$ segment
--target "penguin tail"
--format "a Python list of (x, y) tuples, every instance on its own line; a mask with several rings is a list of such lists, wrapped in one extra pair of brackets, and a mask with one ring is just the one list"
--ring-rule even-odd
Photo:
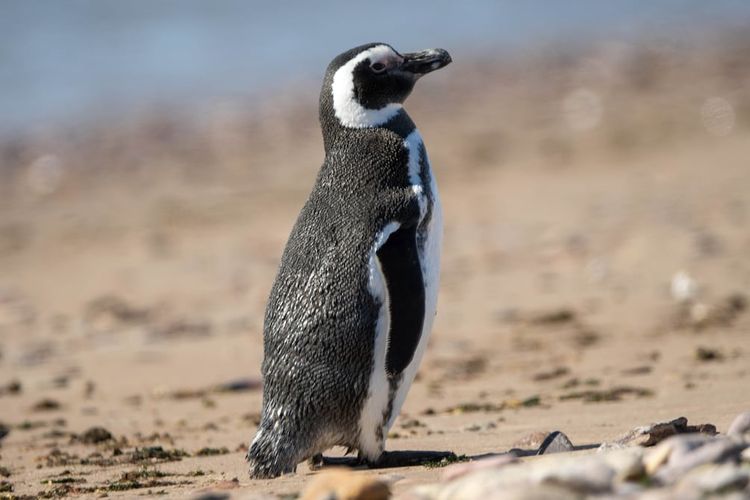
[(269, 479), (278, 477), (284, 474), (295, 472), (297, 463), (297, 453), (293, 444), (285, 440), (280, 436), (274, 435), (261, 427), (247, 451), (246, 460), (249, 465), (249, 476), (254, 479)]

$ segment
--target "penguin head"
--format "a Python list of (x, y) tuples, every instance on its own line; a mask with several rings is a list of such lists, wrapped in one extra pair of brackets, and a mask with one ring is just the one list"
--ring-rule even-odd
[(321, 95), (321, 119), (326, 111), (332, 111), (338, 124), (350, 128), (366, 128), (377, 127), (385, 123), (397, 113), (420, 77), (430, 72), (443, 67), (451, 62), (451, 58), (447, 51), (440, 49), (430, 49), (419, 52), (401, 54), (386, 43), (371, 43), (351, 49), (334, 58), (328, 67)]

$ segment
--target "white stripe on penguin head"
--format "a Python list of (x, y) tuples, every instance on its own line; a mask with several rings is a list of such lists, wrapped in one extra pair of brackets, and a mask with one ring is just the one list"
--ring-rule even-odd
[(398, 57), (394, 50), (386, 45), (378, 45), (360, 53), (338, 69), (334, 75), (332, 85), (333, 106), (335, 115), (343, 126), (353, 128), (366, 128), (380, 126), (392, 118), (403, 106), (398, 103), (390, 103), (379, 109), (367, 109), (358, 102), (354, 95), (354, 68), (362, 61), (368, 59), (372, 61), (390, 57)]

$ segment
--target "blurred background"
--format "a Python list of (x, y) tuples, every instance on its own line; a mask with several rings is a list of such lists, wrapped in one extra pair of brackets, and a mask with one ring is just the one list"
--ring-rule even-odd
[[(406, 107), (422, 131), (441, 190), (446, 224), (440, 308), (425, 366), (406, 411), (430, 404), (430, 398), (494, 397), (526, 387), (530, 367), (564, 365), (614, 383), (623, 365), (656, 360), (654, 344), (673, 346), (640, 382), (658, 397), (659, 408), (678, 407), (688, 384), (723, 395), (712, 373), (695, 380), (696, 348), (710, 348), (729, 365), (716, 372), (740, 379), (733, 361), (748, 366), (746, 295), (750, 285), (750, 4), (742, 0), (633, 2), (624, 0), (425, 2), (316, 2), (44, 0), (0, 1), (0, 383), (20, 382), (15, 405), (2, 404), (1, 420), (16, 421), (43, 395), (68, 402), (62, 406), (70, 422), (103, 422), (121, 433), (145, 432), (186, 417), (206, 420), (215, 407), (157, 399), (176, 387), (197, 387), (239, 377), (259, 377), (263, 310), (286, 238), (324, 157), (316, 112), (319, 87), (327, 63), (339, 52), (366, 42), (383, 41), (404, 52), (440, 46), (451, 52), (454, 63), (420, 81)], [(260, 406), (258, 392), (218, 405), (229, 419)], [(245, 425), (216, 435), (236, 442), (252, 432), (252, 418)], [(435, 388), (455, 377), (471, 382), (448, 394)], [(37, 441), (29, 435), (17, 442), (28, 451)], [(185, 442), (213, 438), (184, 431)], [(555, 399), (554, 389), (543, 389), (540, 400)]]

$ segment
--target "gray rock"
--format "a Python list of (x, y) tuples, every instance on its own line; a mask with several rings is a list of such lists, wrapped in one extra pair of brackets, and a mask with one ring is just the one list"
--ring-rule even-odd
[(702, 445), (687, 451), (676, 448), (670, 455), (667, 465), (658, 471), (654, 476), (658, 481), (664, 484), (674, 484), (678, 479), (689, 471), (704, 464), (719, 464), (729, 461), (739, 462), (741, 453), (746, 448), (747, 444), (723, 437), (713, 439)]
[(532, 463), (532, 470), (529, 477), (533, 483), (558, 485), (580, 493), (592, 494), (611, 491), (613, 480), (616, 474), (615, 470), (607, 464), (599, 456), (577, 456), (573, 457), (560, 457)]
[(679, 457), (708, 442), (711, 438), (701, 434), (686, 434), (669, 438), (660, 443), (655, 447), (644, 457), (643, 461), (647, 474), (652, 475), (661, 467), (668, 462), (673, 454)]
[(574, 446), (566, 435), (559, 431), (554, 431), (547, 436), (541, 444), (537, 452), (537, 455), (551, 454), (565, 452), (569, 452), (574, 450)]
[(726, 435), (733, 436), (742, 436), (745, 434), (750, 433), (750, 411), (747, 411), (740, 414), (734, 419), (729, 428)]
[(410, 498), (422, 500), (460, 500), (491, 499), (532, 500), (579, 499), (579, 494), (561, 485), (549, 484), (531, 484), (529, 475), (532, 469), (529, 463), (510, 465), (499, 470), (487, 469), (477, 471), (443, 485), (430, 485), (417, 487), (411, 493)]
[(615, 471), (615, 480), (618, 482), (637, 480), (645, 475), (645, 470), (643, 460), (644, 452), (643, 448), (637, 447), (633, 447), (620, 450), (616, 450), (600, 455), (601, 459), (610, 467)]
[(678, 495), (687, 494), (694, 492), (700, 492), (704, 494), (719, 493), (727, 493), (731, 491), (739, 491), (745, 488), (750, 482), (750, 470), (741, 468), (733, 464), (706, 464), (689, 471), (685, 476), (680, 479), (676, 487), (675, 491)]

